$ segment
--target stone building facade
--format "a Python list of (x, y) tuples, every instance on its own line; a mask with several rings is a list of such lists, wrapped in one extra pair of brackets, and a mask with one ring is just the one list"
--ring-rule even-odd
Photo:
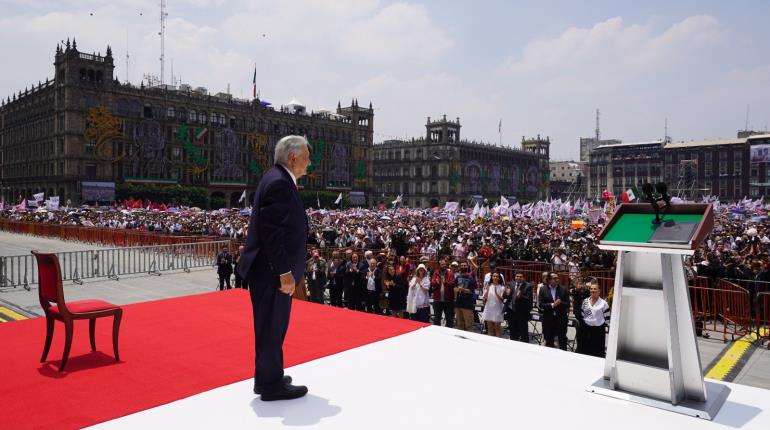
[(304, 189), (354, 192), (367, 200), (371, 195), (371, 153), (373, 141), (373, 108), (359, 106), (357, 99), (345, 108), (338, 103), (336, 111), (309, 112), (296, 101), (276, 109), (260, 99), (240, 100), (226, 94), (209, 95), (203, 87), (194, 89), (187, 85), (156, 87), (122, 84), (114, 78), (114, 59), (109, 46), (104, 55), (80, 52), (74, 39), (63, 46), (57, 44), (54, 64), (55, 76), (5, 99), (0, 104), (0, 192), (7, 202), (41, 191), (75, 203), (81, 200), (81, 184), (86, 181), (195, 185), (205, 187), (210, 198), (219, 197), (234, 206), (245, 188), (252, 194), (263, 172), (272, 164), (273, 147), (281, 137), (291, 134), (305, 135), (313, 146), (311, 172), (301, 183)]
[(770, 134), (754, 134), (732, 139), (717, 139), (683, 142), (660, 141), (599, 146), (590, 154), (588, 186), (589, 198), (599, 199), (605, 189), (617, 195), (631, 187), (641, 188), (642, 183), (666, 182), (671, 195), (687, 199), (699, 199), (704, 195), (715, 195), (724, 201), (737, 200), (746, 197), (757, 198), (770, 195)]
[(448, 201), (455, 201), (466, 207), (483, 198), (498, 201), (501, 195), (522, 200), (543, 199), (548, 193), (548, 164), (550, 140), (546, 138), (522, 139), (520, 148), (516, 149), (474, 142), (461, 139), (459, 118), (451, 120), (444, 115), (442, 119), (436, 120), (427, 119), (425, 137), (408, 141), (392, 140), (374, 145), (373, 173), (374, 193), (388, 203), (401, 194), (403, 204), (412, 207), (428, 207), (443, 206)]

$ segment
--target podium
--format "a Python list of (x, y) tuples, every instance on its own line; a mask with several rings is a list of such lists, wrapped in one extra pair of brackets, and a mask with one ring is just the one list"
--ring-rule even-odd
[(714, 418), (726, 399), (730, 391), (727, 385), (704, 381), (694, 326), (683, 256), (691, 254), (713, 229), (714, 219), (711, 204), (673, 204), (663, 217), (660, 224), (654, 224), (655, 214), (651, 204), (621, 204), (599, 235), (599, 249), (618, 251), (608, 343), (603, 376), (587, 389), (592, 392), (710, 420)]

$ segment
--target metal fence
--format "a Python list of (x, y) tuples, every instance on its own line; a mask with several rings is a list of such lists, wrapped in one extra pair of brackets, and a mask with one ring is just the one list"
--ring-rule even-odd
[[(215, 259), (222, 246), (229, 246), (230, 240), (218, 241), (102, 249), (56, 253), (61, 267), (63, 281), (70, 280), (81, 285), (84, 279), (104, 277), (117, 280), (120, 276), (143, 273), (158, 275), (165, 271), (176, 270), (188, 271), (193, 268), (206, 267), (215, 265)], [(0, 257), (0, 288), (13, 288), (22, 287), (29, 290), (30, 286), (38, 283), (38, 271), (34, 256), (30, 254), (13, 256)]]

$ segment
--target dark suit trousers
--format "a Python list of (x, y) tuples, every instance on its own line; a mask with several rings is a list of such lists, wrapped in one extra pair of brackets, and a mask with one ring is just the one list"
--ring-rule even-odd
[(251, 276), (249, 284), (253, 309), (255, 340), (255, 385), (261, 388), (263, 393), (268, 393), (281, 388), (284, 374), (282, 345), (288, 328), (292, 299), (290, 295), (285, 294), (279, 291), (280, 282), (278, 277), (270, 276)]
[(522, 311), (516, 312), (508, 312), (508, 320), (510, 339), (529, 343), (528, 322), (530, 315)]
[(229, 274), (225, 275), (220, 273), (219, 278), (219, 289), (220, 291), (225, 289), (225, 282), (227, 286), (226, 289), (231, 289), (230, 276)]
[(542, 325), (543, 331), (543, 336), (545, 340), (545, 345), (548, 347), (555, 347), (554, 341), (557, 336), (558, 338), (560, 350), (566, 350), (567, 348), (566, 324), (563, 324), (558, 316), (551, 312), (546, 311), (543, 315)]

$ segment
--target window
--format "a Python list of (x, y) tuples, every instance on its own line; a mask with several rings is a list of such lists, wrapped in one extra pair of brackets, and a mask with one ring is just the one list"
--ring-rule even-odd
[(174, 107), (170, 106), (167, 108), (166, 117), (172, 119), (175, 117), (175, 111)]
[(727, 163), (726, 159), (724, 160), (720, 159), (722, 158), (720, 156), (719, 169), (719, 174), (720, 176), (724, 176), (727, 175)]
[(704, 158), (706, 162), (710, 163), (712, 160), (712, 152), (710, 151), (706, 152), (705, 153), (705, 158)]
[(733, 174), (736, 175), (741, 175), (742, 173), (742, 161), (740, 160), (735, 160), (734, 163), (734, 169)]
[(153, 113), (152, 106), (146, 105), (144, 107), (144, 118), (153, 118)]
[(85, 176), (88, 178), (95, 178), (97, 174), (97, 167), (95, 163), (86, 163), (85, 166)]
[(743, 193), (742, 192), (742, 186), (741, 182), (739, 178), (734, 179), (734, 197), (737, 198), (741, 197)]
[(93, 154), (95, 149), (95, 142), (91, 140), (87, 140), (85, 146), (85, 153), (88, 154)]
[(181, 148), (179, 147), (172, 147), (172, 159), (175, 160), (179, 160), (181, 157)]

